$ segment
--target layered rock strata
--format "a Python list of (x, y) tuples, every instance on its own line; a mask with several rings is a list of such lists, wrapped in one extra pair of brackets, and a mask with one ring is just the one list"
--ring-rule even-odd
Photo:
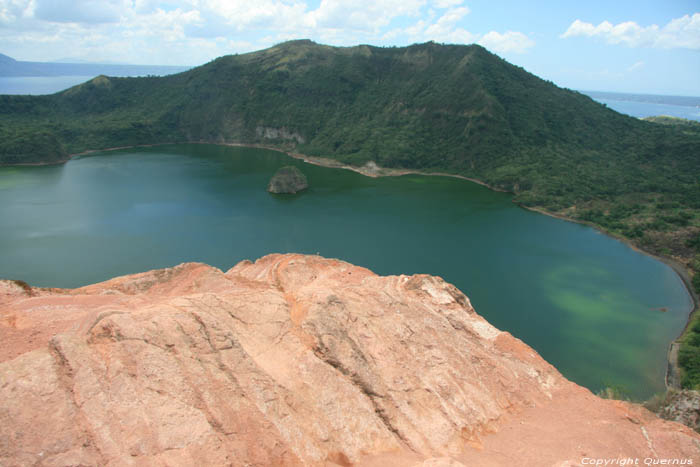
[(219, 465), (514, 466), (557, 466), (586, 464), (586, 459), (678, 459), (700, 464), (700, 436), (680, 424), (662, 420), (639, 406), (601, 399), (564, 378), (527, 345), (477, 316), (465, 294), (439, 278), (425, 275), (381, 277), (364, 268), (317, 256), (269, 255), (253, 263), (244, 260), (226, 273), (204, 264), (190, 264), (117, 278), (78, 289), (40, 289), (11, 281), (0, 281), (0, 466), (141, 465), (166, 466)]

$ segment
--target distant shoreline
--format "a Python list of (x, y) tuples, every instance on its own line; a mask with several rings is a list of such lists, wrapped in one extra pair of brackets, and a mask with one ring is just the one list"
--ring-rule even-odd
[[(497, 192), (510, 192), (505, 190), (492, 186), (480, 180), (460, 175), (441, 172), (422, 172), (417, 170), (384, 168), (378, 166), (373, 162), (368, 163), (361, 167), (351, 166), (329, 158), (310, 156), (263, 144), (223, 142), (186, 141), (124, 146), (85, 151), (69, 155), (67, 159), (53, 162), (37, 163), (12, 164), (18, 166), (32, 166), (55, 165), (66, 163), (73, 158), (97, 153), (128, 149), (168, 145), (189, 144), (210, 144), (224, 146), (257, 148), (275, 151), (309, 164), (330, 168), (346, 169), (373, 178), (389, 176), (416, 175), (452, 177), (475, 183)], [(561, 220), (587, 225), (606, 235), (623, 243), (634, 250), (660, 261), (669, 266), (680, 278), (691, 300), (692, 305), (681, 334), (668, 345), (667, 356), (668, 364), (665, 379), (666, 388), (679, 388), (679, 381), (668, 381), (680, 372), (677, 358), (677, 350), (678, 340), (686, 331), (694, 315), (698, 311), (700, 299), (694, 291), (692, 286), (690, 274), (684, 265), (675, 259), (656, 255), (646, 251), (635, 245), (628, 239), (613, 234), (592, 223), (548, 212), (540, 208), (526, 206), (516, 203), (521, 208)]]

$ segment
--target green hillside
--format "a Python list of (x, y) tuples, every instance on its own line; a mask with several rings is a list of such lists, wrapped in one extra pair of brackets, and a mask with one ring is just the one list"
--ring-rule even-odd
[[(464, 46), (429, 43), (402, 48), (353, 47), (341, 48), (319, 45), (309, 41), (294, 41), (249, 54), (222, 57), (205, 65), (177, 75), (142, 78), (111, 78), (103, 76), (58, 94), (47, 96), (0, 96), (0, 164), (55, 162), (86, 150), (154, 143), (195, 141), (263, 144), (361, 166), (371, 160), (381, 166), (447, 172), (468, 176), (514, 193), (519, 204), (591, 223), (648, 251), (677, 259), (696, 271), (700, 270), (700, 130), (697, 125), (645, 121), (618, 114), (582, 94), (558, 87), (510, 64), (477, 45)], [(697, 372), (686, 384), (700, 384), (700, 347), (690, 353), (697, 356)], [(700, 291), (700, 273), (693, 282)]]

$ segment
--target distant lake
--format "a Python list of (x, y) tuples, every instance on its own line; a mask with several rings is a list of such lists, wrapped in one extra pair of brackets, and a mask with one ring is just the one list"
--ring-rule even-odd
[(663, 115), (700, 121), (700, 97), (652, 95), (585, 91), (581, 91), (595, 100), (606, 105), (617, 112), (640, 118)]
[(181, 72), (191, 68), (183, 66), (138, 65), (110, 64), (39, 62), (11, 61), (0, 61), (0, 94), (11, 94), (38, 95), (55, 93), (90, 80), (97, 76), (102, 75), (121, 77), (152, 76), (162, 76)]
[[(477, 184), (453, 178), (415, 175), (374, 179), (350, 171), (312, 166), (272, 151), (207, 145), (177, 145), (113, 152), (74, 159), (62, 166), (0, 168), (0, 277), (21, 279), (38, 286), (75, 287), (119, 275), (172, 266), (185, 261), (205, 262), (225, 270), (244, 259), (255, 259), (273, 252), (299, 252), (339, 258), (383, 274), (437, 274), (467, 293), (478, 312), (496, 326), (524, 340), (569, 378), (596, 391), (605, 386), (620, 386), (641, 399), (663, 390), (667, 347), (683, 328), (692, 302), (677, 275), (668, 266), (590, 228), (527, 211), (512, 204), (510, 195), (493, 192)], [(271, 195), (264, 188), (277, 167), (290, 164), (298, 166), (309, 178), (310, 190), (293, 196)]]
[(51, 76), (0, 76), (0, 94), (22, 95), (39, 95), (56, 93), (90, 80), (102, 73), (121, 77), (155, 75), (161, 76), (177, 72), (185, 71), (188, 67), (170, 67), (123, 65), (97, 65), (79, 64), (69, 68), (65, 66), (70, 64), (42, 64), (46, 65), (63, 66), (67, 69), (78, 74)]
[(0, 77), (0, 94), (9, 94), (16, 95), (25, 94), (33, 95), (52, 94), (85, 82), (91, 80), (95, 76), (59, 76), (57, 77)]

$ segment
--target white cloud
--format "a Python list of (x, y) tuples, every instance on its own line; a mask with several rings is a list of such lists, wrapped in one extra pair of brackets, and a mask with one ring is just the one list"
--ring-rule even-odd
[(201, 24), (197, 24), (187, 28), (186, 32), (196, 37), (229, 37), (233, 34), (247, 34), (263, 31), (268, 32), (267, 38), (274, 37), (273, 42), (295, 38), (312, 38), (337, 45), (355, 44), (362, 41), (373, 41), (379, 33), (397, 17), (416, 17), (426, 4), (426, 0), (322, 0), (316, 9), (310, 10), (305, 3), (295, 0), (259, 0), (251, 7), (250, 3), (219, 0), (189, 0), (193, 8), (197, 8), (203, 20)]
[(472, 43), (476, 38), (476, 36), (463, 28), (457, 27), (457, 23), (465, 16), (471, 12), (467, 7), (459, 7), (450, 9), (434, 23), (425, 28), (423, 34), (426, 39), (447, 43)]
[(388, 32), (381, 38), (385, 40), (391, 40), (401, 36), (406, 36), (411, 42), (433, 41), (445, 43), (473, 43), (478, 37), (478, 36), (461, 27), (458, 27), (458, 23), (471, 11), (466, 7), (459, 7), (457, 8), (451, 8), (434, 22), (421, 20), (407, 27), (395, 29)]
[(495, 52), (502, 53), (523, 53), (535, 45), (534, 41), (521, 32), (509, 31), (502, 34), (495, 31), (491, 31), (483, 35), (473, 33), (459, 26), (463, 18), (470, 13), (470, 9), (466, 7), (451, 8), (435, 21), (420, 20), (406, 28), (397, 28), (387, 32), (382, 36), (382, 40), (392, 40), (403, 36), (414, 42), (431, 41), (461, 44), (478, 43)]
[(306, 4), (299, 2), (290, 2), (275, 0), (257, 0), (250, 2), (223, 0), (201, 0), (192, 3), (194, 7), (201, 12), (203, 16), (210, 20), (214, 18), (218, 18), (239, 31), (251, 28), (263, 27), (269, 29), (284, 28), (291, 24), (299, 24), (306, 9)]
[(527, 48), (526, 36), (514, 32), (478, 34), (466, 29), (464, 25), (471, 11), (459, 0), (322, 0), (314, 7), (306, 0), (256, 0), (250, 3), (239, 0), (0, 0), (0, 41), (2, 52), (19, 59), (44, 61), (64, 57), (95, 61), (186, 65), (203, 63), (221, 55), (257, 50), (288, 39), (306, 38), (333, 45), (354, 45), (359, 43), (396, 44), (430, 41), (467, 44), (480, 39), (489, 42), (494, 50), (522, 51)]
[(31, 16), (33, 15), (34, 5), (31, 0), (0, 0), (0, 23), (10, 23), (17, 20), (19, 18)]
[(495, 31), (491, 31), (483, 36), (478, 42), (481, 45), (492, 51), (500, 53), (524, 53), (530, 48), (534, 46), (535, 42), (523, 33), (514, 31), (508, 31), (502, 34)]
[(308, 13), (304, 18), (305, 26), (316, 29), (347, 29), (355, 31), (363, 31), (377, 34), (381, 28), (388, 25), (394, 18), (402, 16), (417, 16), (425, 4), (425, 0), (322, 0), (319, 8)]
[(674, 19), (662, 28), (655, 24), (643, 27), (632, 21), (625, 22), (614, 25), (606, 20), (596, 26), (576, 19), (560, 37), (565, 38), (580, 36), (589, 37), (601, 37), (611, 44), (624, 44), (630, 47), (684, 48), (700, 50), (700, 13), (696, 13), (691, 16), (687, 15)]
[(454, 7), (463, 3), (463, 1), (461, 0), (435, 0), (431, 3), (437, 8), (442, 9)]
[(179, 9), (168, 11), (158, 9), (148, 15), (142, 16), (138, 16), (134, 15), (124, 27), (125, 34), (127, 34), (131, 37), (152, 38), (157, 38), (169, 42), (173, 42), (179, 40), (185, 40), (187, 37), (185, 31), (188, 26), (204, 24), (198, 11), (194, 10), (184, 11)]
[(122, 0), (34, 0), (35, 7), (34, 12), (34, 16), (38, 19), (53, 22), (69, 22), (94, 24), (118, 22), (122, 11), (129, 6)]
[(638, 61), (636, 62), (627, 68), (628, 71), (633, 71), (638, 69), (644, 66), (645, 62), (643, 61)]

